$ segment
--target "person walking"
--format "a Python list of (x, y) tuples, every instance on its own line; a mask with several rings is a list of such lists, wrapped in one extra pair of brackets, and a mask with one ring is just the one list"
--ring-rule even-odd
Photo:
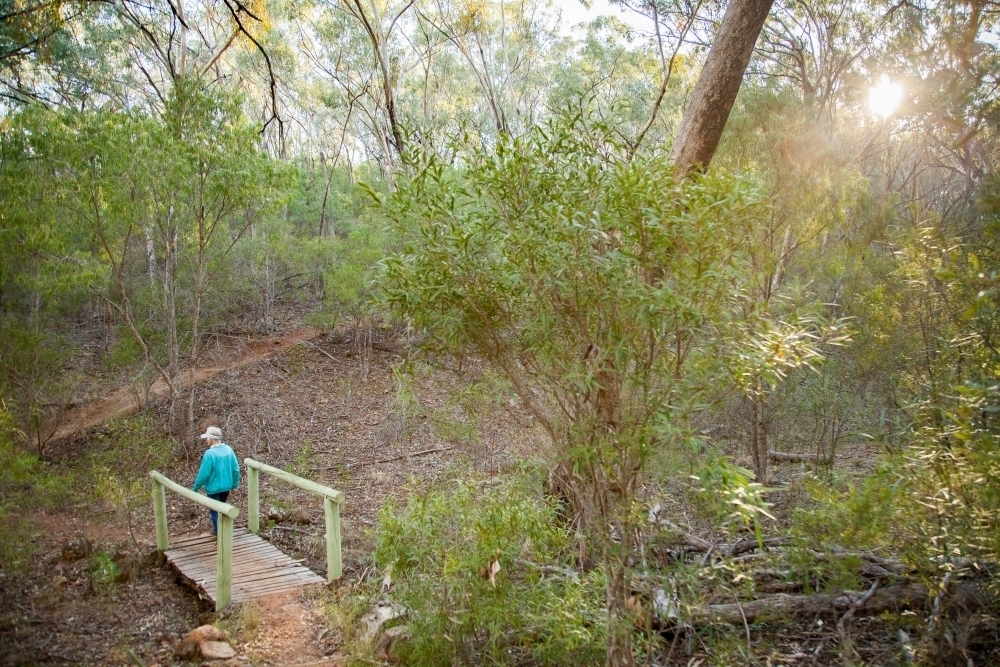
[[(208, 448), (203, 455), (199, 472), (192, 488), (196, 493), (203, 487), (208, 497), (221, 502), (226, 502), (231, 491), (238, 487), (240, 480), (240, 469), (238, 461), (232, 448), (222, 442), (222, 433), (220, 427), (210, 426), (199, 438), (207, 440)], [(210, 514), (212, 525), (212, 535), (216, 535), (218, 530), (218, 513), (211, 509)]]

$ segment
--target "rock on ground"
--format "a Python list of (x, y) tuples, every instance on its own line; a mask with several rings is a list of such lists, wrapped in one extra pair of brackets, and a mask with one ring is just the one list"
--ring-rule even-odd
[(235, 657), (235, 651), (226, 641), (203, 641), (199, 646), (202, 657), (207, 660), (226, 660)]
[[(179, 658), (186, 660), (192, 660), (202, 657), (209, 657), (203, 655), (203, 645), (222, 643), (228, 647), (228, 641), (224, 632), (212, 625), (203, 625), (190, 632), (184, 639), (179, 642), (175, 650), (175, 655)], [(236, 654), (234, 652), (221, 657), (228, 658)]]
[(62, 560), (69, 562), (79, 560), (90, 556), (93, 551), (93, 545), (89, 540), (81, 538), (82, 539), (73, 539), (69, 541), (62, 547), (61, 554)]

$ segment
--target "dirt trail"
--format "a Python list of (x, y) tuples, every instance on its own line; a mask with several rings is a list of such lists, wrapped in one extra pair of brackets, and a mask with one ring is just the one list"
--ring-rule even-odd
[[(50, 442), (57, 442), (71, 437), (85, 430), (99, 426), (112, 419), (137, 413), (141, 408), (136, 393), (128, 386), (113, 392), (104, 399), (73, 407), (63, 415)], [(201, 367), (195, 371), (195, 382), (202, 382), (224, 371), (260, 361), (284, 352), (297, 345), (315, 339), (320, 333), (315, 329), (304, 327), (279, 337), (247, 341), (240, 355), (225, 363)], [(144, 400), (149, 401), (165, 396), (169, 390), (162, 378), (154, 382)], [(183, 388), (189, 387), (189, 373), (185, 372), (181, 383)]]
[(254, 638), (239, 647), (239, 652), (246, 655), (253, 664), (282, 665), (280, 666), (305, 665), (312, 667), (338, 667), (343, 664), (343, 657), (329, 654), (324, 648), (323, 638), (327, 633), (327, 625), (317, 609), (305, 599), (303, 592), (285, 592), (251, 601), (258, 616), (258, 626)]

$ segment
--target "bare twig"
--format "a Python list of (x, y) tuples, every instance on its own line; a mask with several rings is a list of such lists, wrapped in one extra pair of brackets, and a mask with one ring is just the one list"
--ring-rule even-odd
[(396, 456), (372, 461), (358, 462), (335, 466), (331, 466), (320, 468), (313, 468), (314, 471), (322, 470), (347, 469), (390, 462), (406, 458), (421, 456), (433, 453), (449, 451), (455, 447), (438, 448), (429, 449), (411, 453), (406, 453)]
[(289, 349), (296, 346), (300, 344), (306, 344), (335, 362), (338, 362), (338, 359), (326, 351), (316, 345), (310, 341), (305, 339), (295, 342)]
[(876, 579), (864, 595), (857, 599), (838, 621), (836, 626), (838, 635), (843, 646), (852, 653), (856, 654), (848, 639), (846, 630), (847, 624), (858, 610), (864, 606), (871, 598), (875, 593), (879, 586), (880, 580)]
[(678, 534), (682, 538), (685, 543), (702, 551), (708, 551), (713, 548), (713, 544), (686, 531), (667, 519), (659, 516), (660, 509), (660, 505), (656, 505), (649, 511), (649, 521)]
[(928, 623), (927, 632), (927, 636), (933, 637), (941, 614), (941, 604), (944, 596), (947, 592), (954, 572), (947, 572), (944, 577), (940, 585), (940, 589), (935, 596), (932, 606), (932, 612), (931, 617)]
[(735, 592), (734, 593), (734, 599), (740, 611), (743, 622), (745, 629), (748, 648), (751, 652), (753, 651), (752, 646), (751, 635), (749, 625), (741, 603), (740, 602)]
[(871, 586), (864, 595), (857, 599), (843, 616), (839, 620), (837, 624), (838, 632), (843, 634), (846, 624), (865, 603), (874, 595), (880, 584), (880, 580), (875, 580)]

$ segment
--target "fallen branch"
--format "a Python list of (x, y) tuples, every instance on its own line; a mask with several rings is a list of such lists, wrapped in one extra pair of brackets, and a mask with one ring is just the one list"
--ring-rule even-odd
[(563, 567), (547, 565), (541, 565), (528, 561), (522, 561), (527, 565), (535, 569), (544, 574), (548, 574), (571, 580), (575, 583), (580, 583), (580, 574), (568, 567)]
[[(744, 538), (733, 544), (728, 550), (728, 556), (732, 558), (747, 552), (755, 550), (759, 548), (760, 544), (756, 538)], [(763, 546), (766, 548), (780, 546), (786, 546), (792, 544), (793, 539), (785, 537), (768, 538), (763, 540)]]
[(338, 362), (337, 358), (308, 340), (303, 340), (298, 343), (304, 343), (308, 345), (314, 349), (327, 357), (333, 361)]
[(661, 518), (657, 518), (652, 522), (677, 534), (684, 543), (701, 551), (710, 551), (713, 547), (713, 543), (709, 542), (686, 531), (669, 520)]
[(789, 461), (800, 462), (813, 461), (827, 463), (831, 463), (831, 457), (816, 454), (796, 453), (789, 453), (772, 451), (767, 454), (770, 459), (778, 461)]
[(411, 453), (406, 453), (391, 457), (372, 461), (356, 462), (341, 465), (318, 468), (313, 468), (314, 471), (323, 470), (347, 469), (396, 461), (401, 459), (421, 456), (433, 453), (449, 451), (455, 447), (444, 447), (440, 448), (429, 449)]
[(857, 611), (871, 599), (878, 589), (880, 581), (877, 578), (864, 595), (854, 602), (848, 611), (838, 620), (837, 625), (838, 635), (844, 643), (846, 636), (846, 624), (850, 621)]
[[(828, 550), (832, 555), (856, 557), (864, 562), (862, 573), (868, 576), (885, 576), (884, 570), (893, 574), (902, 575), (912, 572), (913, 568), (898, 560), (884, 558), (868, 552), (858, 552), (832, 547)], [(816, 551), (818, 559), (827, 558), (828, 554)]]
[[(801, 595), (778, 594), (738, 605), (729, 603), (705, 606), (692, 612), (692, 621), (703, 623), (726, 623), (735, 625), (742, 624), (744, 615), (748, 622), (760, 617), (829, 616), (854, 610), (852, 614), (875, 615), (888, 611), (896, 612), (924, 606), (929, 600), (929, 590), (924, 584), (913, 583), (880, 589), (874, 586), (866, 592), (844, 592), (835, 595), (827, 594)], [(956, 605), (983, 606), (986, 602), (984, 589), (975, 582), (968, 581), (955, 586), (951, 600)]]

